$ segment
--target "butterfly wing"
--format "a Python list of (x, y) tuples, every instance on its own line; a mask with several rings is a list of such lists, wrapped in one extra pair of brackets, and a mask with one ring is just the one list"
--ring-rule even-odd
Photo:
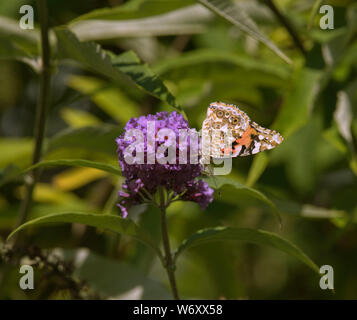
[(206, 142), (202, 145), (210, 150), (209, 155), (214, 158), (246, 156), (273, 148), (280, 144), (283, 140), (282, 136), (276, 131), (264, 128), (254, 122), (242, 111), (236, 106), (219, 102), (215, 102), (210, 104), (207, 112), (207, 116), (203, 123), (203, 133), (208, 135), (209, 139), (202, 139)]
[(274, 148), (283, 142), (283, 138), (277, 131), (264, 128), (260, 126), (256, 123), (251, 120), (248, 129), (240, 136), (235, 136), (236, 140), (232, 144), (232, 148), (234, 151), (232, 155), (233, 157), (238, 156), (246, 156), (259, 153), (265, 150), (269, 150)]

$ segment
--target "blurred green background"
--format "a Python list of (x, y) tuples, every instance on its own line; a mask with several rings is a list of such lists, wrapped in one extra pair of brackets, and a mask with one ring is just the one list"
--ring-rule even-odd
[[(281, 132), (285, 139), (278, 148), (252, 157), (234, 159), (230, 178), (262, 192), (276, 205), (282, 216), (283, 226), (281, 230), (270, 208), (262, 201), (257, 200), (248, 192), (226, 185), (216, 192), (214, 202), (203, 212), (196, 203), (178, 202), (169, 208), (168, 219), (172, 248), (198, 229), (220, 225), (268, 230), (278, 233), (298, 246), (319, 266), (332, 265), (335, 273), (335, 293), (320, 289), (318, 276), (298, 260), (268, 247), (244, 243), (210, 243), (187, 251), (178, 263), (176, 274), (181, 297), (208, 299), (357, 299), (357, 240), (356, 233), (357, 211), (357, 163), (356, 159), (357, 117), (357, 6), (355, 1), (274, 0), (275, 4), (293, 30), (304, 49), (299, 48), (291, 33), (265, 1), (249, 0), (234, 1), (236, 11), (246, 13), (265, 36), (292, 60), (290, 64), (234, 24), (194, 1), (48, 0), (50, 27), (65, 25), (82, 41), (95, 41), (115, 55), (131, 50), (157, 74), (185, 112), (191, 127), (200, 128), (210, 102), (218, 100), (239, 105), (255, 121), (261, 125)], [(60, 41), (53, 51), (52, 94), (46, 136), (44, 160), (80, 158), (117, 165), (115, 138), (130, 118), (163, 110), (176, 110), (165, 101), (147, 93), (126, 77), (108, 77), (79, 59), (63, 59), (56, 51), (71, 51)], [(35, 0), (2, 0), (0, 4), (0, 244), (4, 244), (7, 236), (14, 228), (23, 194), (23, 176), (15, 174), (30, 165), (33, 146), (33, 127), (39, 87), (39, 47), (34, 31), (18, 29), (20, 5), (29, 4), (36, 8)], [(129, 238), (77, 224), (32, 229), (26, 232), (26, 242), (56, 253), (74, 264), (73, 277), (86, 281), (87, 286), (102, 298), (170, 298), (166, 275), (153, 253), (143, 245)], [(29, 219), (52, 213), (72, 211), (120, 213), (115, 205), (117, 192), (122, 180), (98, 169), (78, 167), (54, 167), (43, 170), (34, 194), (34, 200)], [(0, 270), (4, 275), (0, 289), (0, 299), (38, 299), (75, 298), (66, 281), (60, 277), (40, 268), (36, 269), (35, 290), (23, 291), (18, 287), (19, 275), (17, 265), (4, 260), (4, 255), (0, 260)], [(157, 209), (138, 205), (130, 210), (129, 216), (160, 242), (160, 223)], [(322, 30), (319, 26), (321, 15), (318, 10), (321, 4), (331, 4), (334, 10), (334, 30)], [(38, 19), (35, 8), (36, 29)]]

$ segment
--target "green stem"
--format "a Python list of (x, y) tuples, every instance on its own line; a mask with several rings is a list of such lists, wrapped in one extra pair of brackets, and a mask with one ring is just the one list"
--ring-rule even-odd
[(103, 210), (104, 214), (111, 214), (113, 209), (118, 201), (118, 194), (121, 187), (122, 181), (120, 178), (118, 178), (112, 191), (105, 205)]
[[(41, 157), (45, 132), (48, 108), (50, 101), (50, 86), (51, 74), (50, 55), (49, 32), (48, 19), (47, 0), (37, 0), (37, 6), (39, 14), (39, 18), (41, 27), (41, 47), (42, 65), (40, 77), (40, 87), (39, 98), (36, 110), (36, 117), (34, 127), (34, 135), (35, 143), (32, 161), (32, 165), (36, 164), (40, 161)], [(38, 179), (38, 170), (34, 169), (25, 177), (25, 195), (20, 207), (19, 217), (16, 226), (17, 227), (24, 223), (27, 219), (31, 206), (34, 188)]]
[(165, 264), (164, 266), (167, 272), (169, 280), (172, 293), (174, 299), (178, 300), (180, 299), (178, 293), (177, 288), (174, 271), (175, 270), (175, 266), (173, 262), (168, 235), (166, 216), (166, 208), (167, 204), (165, 202), (164, 190), (161, 188), (159, 189), (160, 197), (160, 205), (159, 205), (161, 216), (161, 225), (162, 237), (165, 257)]
[(301, 51), (302, 55), (306, 57), (306, 51), (304, 46), (293, 26), (290, 22), (280, 11), (273, 1), (274, 0), (264, 0), (266, 4), (274, 14), (276, 17), (285, 28), (290, 35), (295, 44), (300, 51)]

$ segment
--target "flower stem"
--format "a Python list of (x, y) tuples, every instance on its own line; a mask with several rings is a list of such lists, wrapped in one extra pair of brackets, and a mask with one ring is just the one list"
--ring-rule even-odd
[(161, 227), (163, 244), (165, 256), (164, 255), (165, 260), (165, 264), (164, 266), (167, 272), (169, 280), (172, 293), (174, 299), (178, 300), (180, 299), (178, 294), (175, 277), (174, 270), (175, 270), (175, 266), (173, 262), (168, 235), (166, 216), (166, 209), (167, 205), (165, 202), (164, 190), (161, 188), (159, 189), (160, 199), (160, 205), (159, 205), (161, 216)]
[[(32, 159), (32, 165), (36, 164), (40, 161), (41, 157), (45, 132), (47, 116), (47, 113), (50, 101), (50, 81), (51, 77), (50, 54), (49, 34), (47, 0), (37, 0), (37, 5), (41, 28), (41, 51), (42, 58), (41, 62), (40, 87), (39, 99), (36, 110), (36, 118), (34, 126), (35, 133), (34, 134), (35, 144)], [(26, 221), (31, 206), (33, 193), (38, 177), (38, 170), (34, 170), (29, 173), (25, 179), (25, 195), (20, 207), (20, 211), (16, 227), (22, 224)]]

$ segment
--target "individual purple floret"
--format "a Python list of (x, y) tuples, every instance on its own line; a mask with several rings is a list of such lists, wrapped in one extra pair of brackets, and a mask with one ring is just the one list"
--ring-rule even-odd
[(202, 209), (205, 209), (213, 200), (213, 198), (214, 190), (208, 186), (208, 184), (203, 180), (195, 180), (197, 181), (192, 181), (187, 184), (187, 190), (184, 195), (183, 193), (182, 200), (193, 201), (199, 203)]
[[(190, 163), (190, 148), (193, 148), (198, 153), (197, 145), (193, 143), (189, 137), (187, 140), (187, 164), (179, 163), (179, 157), (180, 151), (184, 151), (183, 147), (179, 142), (179, 129), (185, 129), (197, 132), (189, 127), (188, 123), (181, 114), (174, 112), (170, 113), (166, 112), (159, 112), (154, 115), (141, 116), (137, 118), (133, 118), (129, 120), (124, 129), (124, 133), (116, 139), (119, 162), (125, 181), (123, 185), (123, 190), (119, 194), (120, 199), (118, 205), (122, 212), (123, 217), (127, 217), (127, 209), (132, 205), (143, 203), (145, 199), (156, 193), (159, 187), (163, 187), (171, 194), (172, 198), (179, 196), (183, 200), (198, 202), (204, 210), (213, 199), (213, 191), (205, 181), (196, 179), (202, 173), (202, 167), (199, 163), (198, 159), (194, 163)], [(132, 129), (138, 129), (143, 133), (144, 141), (142, 147), (144, 154), (144, 163), (140, 164), (136, 163), (128, 164), (125, 158), (126, 148), (134, 142), (136, 138), (128, 141), (124, 139), (125, 133)], [(148, 164), (148, 151), (156, 154), (157, 150), (164, 142), (170, 143), (175, 141), (171, 139), (176, 139), (176, 160), (174, 164), (159, 164), (155, 156), (154, 164)], [(154, 131), (155, 141), (153, 146), (148, 143), (148, 136), (147, 127), (148, 121), (153, 121), (155, 125)], [(164, 128), (171, 129), (175, 134), (174, 138), (165, 136), (161, 142), (157, 137), (158, 131)]]

